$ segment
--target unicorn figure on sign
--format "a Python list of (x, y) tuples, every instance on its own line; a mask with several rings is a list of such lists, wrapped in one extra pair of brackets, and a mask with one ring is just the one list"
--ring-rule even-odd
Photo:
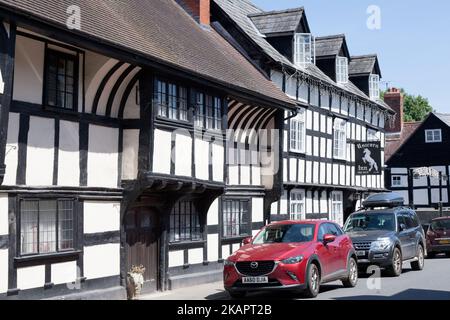
[(380, 171), (379, 170), (378, 166), (374, 159), (371, 156), (371, 152), (369, 149), (365, 148), (363, 152), (364, 153), (364, 157), (362, 159), (365, 164), (368, 163), (370, 166), (369, 172), (373, 171), (375, 169), (376, 172)]

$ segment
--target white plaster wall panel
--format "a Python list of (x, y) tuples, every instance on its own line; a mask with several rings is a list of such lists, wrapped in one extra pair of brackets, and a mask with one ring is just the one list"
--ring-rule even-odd
[(361, 186), (361, 176), (355, 176), (356, 181), (355, 182), (356, 186)]
[(93, 279), (112, 276), (119, 275), (120, 273), (120, 244), (108, 244), (86, 247), (84, 247), (84, 274), (87, 279)]
[(297, 99), (297, 81), (295, 77), (287, 77), (286, 80), (286, 94), (291, 98), (295, 100)]
[(289, 139), (288, 130), (284, 130), (283, 133), (285, 138), (283, 140), (283, 150), (284, 152), (288, 152), (289, 151), (288, 148), (288, 141)]
[(360, 125), (356, 125), (356, 140), (361, 141), (362, 141), (361, 132), (361, 127)]
[(296, 181), (297, 179), (297, 158), (290, 158), (289, 161), (289, 172), (290, 178), (289, 176), (289, 181)]
[(213, 180), (219, 182), (223, 182), (224, 180), (224, 158), (225, 156), (224, 151), (224, 147), (223, 145), (215, 144), (215, 142), (212, 146), (213, 168)]
[(17, 113), (9, 113), (9, 121), (7, 137), (6, 152), (5, 162), (6, 166), (6, 170), (3, 185), (16, 185), (16, 177), (18, 161), (18, 141), (19, 131), (20, 115)]
[(440, 194), (442, 191), (442, 202), (444, 203), (448, 203), (448, 195), (447, 188), (442, 188), (441, 190), (438, 188), (435, 188), (431, 189), (431, 199), (432, 203), (439, 203), (440, 199)]
[(116, 231), (120, 230), (120, 203), (118, 202), (85, 201), (84, 202), (84, 233), (90, 234), (91, 233), (98, 233), (112, 231)]
[(313, 195), (313, 213), (320, 213), (320, 205), (319, 192), (317, 191), (315, 191)]
[(219, 260), (218, 253), (219, 243), (219, 239), (218, 234), (209, 234), (207, 238), (207, 247), (208, 261), (213, 262), (217, 261)]
[(346, 185), (351, 186), (352, 186), (351, 179), (351, 166), (347, 166), (346, 169)]
[(321, 156), (320, 155), (320, 150), (319, 137), (314, 137), (313, 140), (313, 155), (317, 157)]
[(172, 267), (176, 267), (185, 265), (184, 264), (184, 250), (179, 250), (175, 251), (169, 251), (169, 268)]
[(129, 66), (129, 64), (125, 63), (115, 71), (107, 82), (100, 96), (100, 98), (98, 102), (97, 111), (96, 115), (97, 114), (102, 116), (106, 115), (106, 109), (109, 97), (112, 89), (120, 76)]
[(385, 152), (383, 151), (381, 151), (381, 167), (385, 167)]
[(54, 145), (55, 132), (54, 129), (54, 120), (31, 116), (30, 119), (30, 126), (28, 135), (27, 156), (26, 181), (27, 185), (36, 186), (48, 186), (53, 184)]
[(283, 181), (288, 181), (288, 159), (284, 158), (283, 161)]
[(428, 199), (428, 190), (426, 189), (418, 189), (413, 191), (414, 199), (413, 197), (414, 205), (427, 205), (429, 204)]
[(105, 187), (116, 188), (118, 185), (118, 142), (119, 130), (116, 128), (111, 128), (94, 125), (89, 125), (89, 133), (88, 162), (87, 166), (88, 172), (88, 186), (95, 187)]
[(404, 201), (404, 202), (407, 206), (409, 203), (409, 194), (407, 190), (403, 190), (405, 191), (395, 191), (395, 193), (396, 193), (403, 197)]
[(321, 137), (320, 140), (320, 157), (325, 158), (326, 156), (326, 149), (327, 139), (323, 137)]
[(270, 76), (272, 81), (278, 88), (282, 89), (283, 85), (283, 73), (273, 70), (271, 70)]
[(322, 162), (320, 164), (320, 178), (319, 180), (320, 184), (326, 184), (326, 163)]
[(312, 155), (312, 136), (307, 135), (306, 138), (306, 154), (308, 155)]
[(327, 139), (327, 158), (331, 159), (332, 157), (333, 148), (332, 147), (332, 139)]
[[(170, 170), (172, 158), (171, 155), (171, 144), (172, 136), (171, 132), (155, 129), (154, 134), (155, 135), (154, 140), (153, 170), (155, 173), (170, 174)], [(196, 153), (202, 151), (196, 149)], [(198, 178), (198, 171), (197, 176)]]
[(37, 266), (20, 268), (17, 269), (17, 288), (21, 290), (25, 290), (35, 288), (43, 288), (45, 283), (45, 265), (41, 265)]
[(355, 162), (356, 158), (356, 150), (355, 152), (356, 147), (353, 143), (351, 146), (350, 152), (351, 150), (351, 156), (350, 160), (351, 162)]
[(339, 183), (341, 185), (345, 185), (345, 165), (340, 165), (339, 168), (339, 176), (340, 174)]
[(278, 214), (278, 205), (279, 201), (275, 201), (277, 202), (273, 202), (271, 205), (271, 212), (270, 210), (271, 215), (275, 215)]
[(306, 194), (306, 213), (309, 214), (313, 213), (313, 209), (312, 192), (310, 191), (309, 190)]
[(352, 177), (351, 181), (351, 185), (355, 185), (356, 181), (356, 177), (355, 172), (356, 174), (356, 169), (353, 165), (351, 168), (351, 177)]
[(261, 179), (261, 168), (258, 166), (253, 166), (252, 169), (252, 185), (260, 185), (262, 184)]
[(309, 88), (307, 84), (305, 83), (301, 83), (299, 87), (298, 100), (301, 101), (306, 102), (307, 104)]
[(328, 184), (332, 184), (332, 164), (328, 163), (326, 165), (327, 170), (326, 168), (327, 175), (326, 182)]
[(313, 112), (313, 130), (318, 131), (320, 131), (320, 114), (317, 112)]
[[(397, 187), (408, 187), (408, 176), (404, 175), (400, 175), (399, 178), (400, 176), (400, 186)], [(394, 188), (397, 186), (391, 186)], [(392, 180), (391, 183), (392, 185)]]
[(386, 141), (385, 138), (385, 134), (382, 132), (378, 133), (380, 134), (381, 146), (383, 148), (385, 148)]
[(188, 263), (192, 265), (195, 264), (199, 264), (203, 263), (203, 248), (198, 248), (196, 249), (189, 249), (188, 252)]
[(333, 183), (334, 185), (338, 185), (339, 183), (339, 165), (337, 164), (333, 164)]
[(250, 166), (246, 165), (242, 165), (241, 168), (241, 185), (250, 185)]
[(351, 149), (353, 145), (349, 143), (346, 146), (346, 159), (349, 163), (351, 160)]
[(408, 172), (407, 168), (391, 168), (391, 173), (394, 174), (408, 174)]
[(363, 141), (367, 141), (367, 128), (364, 126), (362, 126), (362, 139)]
[(312, 183), (312, 162), (310, 161), (306, 161), (306, 183)]
[(8, 235), (9, 233), (9, 211), (8, 194), (0, 194), (0, 235)]
[(281, 197), (280, 202), (280, 210), (279, 214), (287, 214), (288, 212), (288, 203), (286, 190)]
[(239, 166), (235, 165), (237, 166), (228, 166), (228, 177), (229, 185), (238, 185), (239, 183)]
[(219, 223), (219, 203), (220, 199), (215, 199), (217, 200), (214, 200), (209, 209), (207, 215), (207, 224), (211, 226), (220, 224)]
[(307, 110), (306, 115), (306, 129), (310, 130), (314, 129), (312, 128), (313, 124), (312, 126), (313, 119), (312, 112), (311, 110)]
[(356, 138), (356, 125), (357, 124), (353, 123), (351, 125), (351, 139), (355, 140)]
[(298, 162), (298, 170), (299, 170), (298, 174), (298, 178), (299, 182), (304, 183), (306, 178), (305, 175), (305, 160), (303, 159), (299, 159)]
[(427, 187), (428, 185), (428, 178), (426, 177), (419, 177), (415, 178), (414, 176), (413, 181), (414, 188), (415, 187)]
[(235, 243), (233, 244), (232, 245), (232, 251), (233, 253), (240, 249), (240, 245), (239, 243)]
[(263, 198), (252, 198), (252, 222), (263, 222), (264, 220), (264, 202)]
[[(433, 166), (430, 168), (437, 170), (435, 171), (441, 172), (443, 176), (446, 174), (446, 170), (445, 166)], [(432, 177), (431, 176), (430, 181), (431, 186), (439, 186), (439, 180), (438, 176), (437, 178)], [(442, 185), (444, 186), (446, 185), (446, 181), (442, 181)]]
[[(203, 180), (209, 180), (209, 141), (204, 141), (200, 139), (195, 139), (195, 169), (196, 178)], [(237, 185), (237, 182), (232, 183)], [(170, 166), (169, 171), (170, 173)], [(232, 180), (235, 181), (235, 179)]]
[(367, 178), (366, 176), (362, 176), (361, 180), (361, 184), (363, 187), (367, 187)]
[(52, 264), (51, 267), (51, 282), (55, 284), (56, 285), (61, 284), (65, 284), (75, 282), (77, 278), (77, 265), (76, 261), (71, 261), (69, 262), (60, 263)]
[(227, 259), (231, 254), (230, 250), (230, 246), (228, 245), (222, 245), (222, 259)]
[(192, 177), (192, 139), (190, 136), (183, 134), (175, 134), (175, 174), (179, 176), (185, 176)]
[(22, 101), (38, 104), (42, 104), (43, 81), (44, 67), (44, 58), (45, 46), (44, 42), (40, 42), (23, 36), (17, 36), (16, 45), (14, 77), (14, 85), (13, 100)]
[(136, 95), (138, 91), (138, 87), (136, 84), (131, 91), (130, 95), (129, 95), (125, 104), (124, 113), (124, 119), (139, 119), (140, 117), (140, 107), (136, 102)]
[(320, 213), (327, 213), (328, 209), (327, 203), (328, 201), (327, 197), (327, 193), (326, 191), (322, 191), (321, 193), (320, 204)]
[(325, 133), (326, 133), (327, 129), (326, 116), (324, 115), (320, 115), (320, 132)]
[(327, 117), (327, 134), (332, 134), (333, 132), (333, 118), (331, 117)]
[(313, 164), (313, 183), (319, 183), (319, 177), (320, 179), (319, 172), (319, 162), (315, 161)]
[(128, 130), (123, 130), (123, 141), (122, 164), (122, 180), (133, 180), (137, 178), (138, 172), (138, 164), (139, 142), (139, 136), (140, 132), (136, 129), (132, 129)]
[(4, 293), (7, 292), (8, 288), (9, 261), (8, 257), (9, 257), (8, 253), (8, 249), (3, 249), (5, 250), (0, 250), (0, 293)]
[(59, 150), (58, 151), (58, 185), (63, 186), (78, 186), (80, 181), (79, 158), (79, 127), (78, 123), (61, 120), (60, 125)]

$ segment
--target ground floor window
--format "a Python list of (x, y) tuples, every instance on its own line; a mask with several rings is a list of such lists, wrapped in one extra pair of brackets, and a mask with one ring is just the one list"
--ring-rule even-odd
[(22, 200), (20, 203), (20, 251), (21, 255), (55, 253), (74, 249), (74, 230), (75, 226), (74, 219), (74, 200)]
[(202, 233), (201, 231), (199, 214), (193, 202), (194, 201), (179, 201), (172, 210), (170, 217), (170, 242), (176, 242), (199, 241), (203, 239)]
[(290, 194), (290, 219), (293, 220), (304, 220), (305, 218), (305, 191), (303, 190), (292, 190)]
[(249, 200), (223, 200), (223, 236), (227, 238), (238, 237), (246, 236), (251, 234), (249, 210)]
[(331, 220), (341, 225), (343, 225), (343, 193), (339, 191), (336, 191), (331, 193), (331, 215), (330, 220)]

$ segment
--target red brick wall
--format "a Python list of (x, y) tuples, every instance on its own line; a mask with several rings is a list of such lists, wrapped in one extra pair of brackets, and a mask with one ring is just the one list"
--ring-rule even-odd
[(189, 12), (198, 22), (202, 24), (209, 25), (210, 23), (210, 0), (181, 0), (178, 2), (181, 2), (187, 8)]
[(387, 125), (385, 130), (389, 133), (400, 133), (403, 128), (403, 109), (404, 99), (402, 94), (399, 89), (391, 88), (385, 94), (384, 99), (385, 103), (389, 105), (396, 113), (394, 122)]

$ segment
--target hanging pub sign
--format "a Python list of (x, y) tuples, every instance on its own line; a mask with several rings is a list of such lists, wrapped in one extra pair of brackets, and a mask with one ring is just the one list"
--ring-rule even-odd
[(356, 160), (356, 175), (381, 175), (382, 170), (381, 161), (381, 144), (378, 140), (378, 142), (370, 142), (356, 143), (355, 162)]

